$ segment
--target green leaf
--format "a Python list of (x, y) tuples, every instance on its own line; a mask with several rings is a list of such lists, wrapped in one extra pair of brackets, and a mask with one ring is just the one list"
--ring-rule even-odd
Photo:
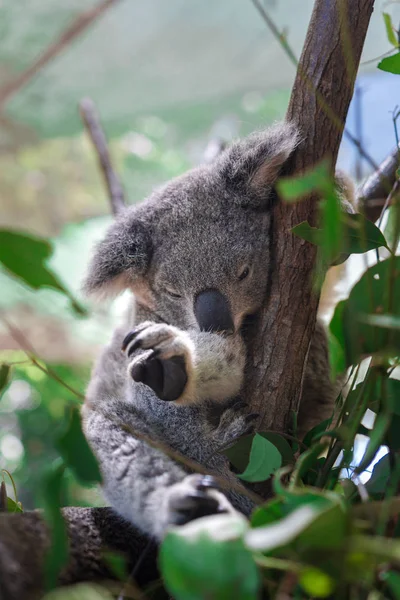
[[(347, 518), (342, 502), (331, 493), (331, 495), (306, 492), (292, 495), (291, 500), (296, 500), (299, 504), (291, 503), (289, 513), (283, 518), (268, 525), (250, 529), (245, 535), (245, 541), (247, 546), (254, 551), (270, 552), (275, 549), (289, 546), (293, 548), (302, 548), (303, 553), (307, 550), (312, 551), (324, 549), (337, 550), (342, 548), (347, 534)], [(289, 511), (289, 504), (285, 507)], [(285, 506), (285, 501), (283, 501), (283, 509)]]
[(391, 17), (389, 14), (384, 12), (383, 15), (384, 22), (389, 43), (390, 43), (397, 48), (399, 44), (396, 36), (392, 22)]
[(161, 546), (159, 558), (162, 575), (169, 593), (177, 600), (202, 600), (206, 598), (214, 600), (254, 600), (258, 599), (259, 581), (258, 569), (251, 553), (245, 546), (242, 537), (248, 527), (246, 520), (238, 515), (228, 515), (224, 514), (201, 518), (168, 532)]
[[(374, 315), (389, 314), (395, 317), (400, 316), (400, 256), (388, 258), (369, 268), (362, 276), (352, 289), (348, 299), (340, 303), (337, 307), (331, 324), (331, 330), (334, 335), (343, 337), (342, 345), (345, 349), (346, 365), (356, 364), (359, 360), (367, 355), (378, 353), (393, 355), (398, 355), (400, 347), (400, 331), (393, 329), (389, 330), (364, 322), (366, 314)], [(332, 328), (334, 322), (334, 331)]]
[[(244, 471), (249, 463), (252, 444), (255, 434), (250, 434), (242, 437), (231, 446), (228, 448), (224, 449), (223, 454), (227, 456), (230, 461), (237, 471)], [(270, 441), (279, 451), (284, 465), (289, 464), (293, 462), (293, 451), (287, 440), (280, 435), (274, 432), (258, 432), (258, 435)]]
[(311, 226), (306, 220), (297, 225), (291, 230), (294, 235), (311, 243), (318, 246), (321, 246), (323, 242), (323, 230)]
[[(398, 224), (400, 220), (400, 203), (396, 202), (387, 210), (388, 217), (384, 231), (386, 239), (390, 248), (393, 253), (397, 253), (397, 249), (399, 242), (399, 235)], [(399, 178), (400, 174), (396, 172), (396, 176)]]
[(369, 437), (369, 441), (363, 457), (355, 470), (355, 473), (359, 474), (366, 470), (374, 458), (380, 447), (384, 442), (385, 436), (390, 426), (391, 420), (391, 416), (385, 412), (377, 415), (374, 425)]
[(253, 439), (250, 455), (250, 460), (245, 470), (242, 474), (236, 475), (241, 479), (250, 482), (258, 482), (267, 480), (275, 471), (281, 467), (282, 463), (282, 457), (278, 449), (267, 439), (258, 434), (256, 434)]
[(400, 573), (393, 571), (386, 571), (381, 574), (381, 578), (386, 584), (389, 589), (395, 600), (400, 600)]
[(116, 597), (105, 588), (96, 584), (88, 583), (79, 583), (71, 586), (61, 587), (50, 592), (43, 597), (42, 600), (112, 600)]
[(296, 486), (300, 484), (302, 478), (306, 473), (316, 462), (328, 444), (325, 443), (318, 443), (313, 446), (304, 452), (300, 455), (297, 461), (291, 477), (291, 482), (290, 487)]
[(328, 340), (329, 359), (330, 365), (330, 377), (332, 382), (336, 381), (338, 375), (342, 374), (346, 369), (346, 361), (345, 352), (344, 348), (339, 341), (332, 332), (330, 328), (327, 332)]
[(322, 434), (326, 432), (329, 428), (332, 422), (332, 417), (325, 420), (313, 427), (304, 437), (303, 442), (307, 447), (310, 447), (315, 438), (318, 436), (318, 440)]
[(400, 330), (400, 317), (389, 314), (369, 315), (364, 315), (360, 314), (359, 317), (360, 322), (379, 327), (386, 329), (393, 329)]
[(369, 494), (374, 495), (380, 495), (384, 493), (387, 487), (388, 481), (390, 477), (391, 472), (390, 467), (390, 459), (388, 454), (384, 455), (374, 466), (371, 477), (365, 485)]
[(70, 468), (80, 483), (85, 484), (101, 483), (102, 479), (97, 461), (82, 431), (80, 413), (78, 407), (73, 406), (70, 410), (68, 426), (64, 433), (59, 437), (55, 444), (56, 447), (65, 461), (66, 466)]
[(68, 297), (74, 310), (81, 315), (86, 314), (85, 308), (81, 307), (46, 264), (53, 251), (52, 245), (48, 240), (39, 238), (31, 235), (2, 229), (0, 232), (0, 261), (8, 272), (15, 276), (33, 289), (50, 288), (62, 293)]
[(344, 234), (346, 242), (344, 250), (350, 254), (360, 254), (376, 248), (383, 247), (389, 249), (387, 242), (383, 233), (378, 227), (364, 216), (360, 214), (343, 214), (342, 217), (345, 225)]
[[(398, 414), (394, 414), (391, 419), (389, 427), (386, 433), (386, 438), (385, 436), (384, 444), (388, 446), (392, 451), (397, 453), (400, 449), (400, 438), (399, 434), (400, 428), (400, 417)], [(400, 400), (399, 396), (397, 396), (397, 410)]]
[(0, 398), (1, 398), (2, 393), (5, 389), (7, 386), (9, 382), (11, 370), (10, 366), (5, 364), (1, 364), (3, 365), (0, 365)]
[(393, 55), (385, 58), (379, 62), (378, 67), (380, 70), (394, 74), (400, 74), (400, 52)]
[(60, 461), (56, 461), (44, 479), (42, 487), (45, 518), (49, 526), (50, 532), (50, 546), (46, 554), (44, 568), (46, 585), (47, 589), (51, 589), (55, 587), (57, 583), (59, 573), (66, 563), (68, 559), (68, 540), (65, 522), (60, 509), (65, 482), (64, 477), (65, 466)]
[(104, 552), (103, 555), (104, 560), (107, 564), (113, 574), (121, 581), (126, 581), (129, 574), (127, 564), (127, 560), (125, 556), (121, 554), (114, 552)]
[(348, 400), (349, 406), (353, 406), (357, 400), (361, 391), (365, 399), (368, 400), (368, 408), (374, 412), (379, 413), (382, 407), (383, 399), (385, 399), (385, 406), (396, 415), (400, 416), (400, 381), (389, 376), (389, 374), (380, 367), (370, 367), (370, 375), (367, 380), (360, 383), (348, 394)]
[(285, 514), (283, 510), (283, 501), (279, 498), (274, 498), (274, 499), (261, 506), (256, 507), (251, 516), (251, 525), (253, 528), (271, 524), (281, 519)]
[(313, 169), (300, 176), (288, 178), (280, 178), (277, 184), (278, 192), (285, 201), (290, 202), (297, 201), (313, 191), (317, 190), (322, 191), (326, 185), (326, 181), (331, 178), (329, 167), (329, 163), (327, 161), (323, 161)]
[[(295, 235), (315, 245), (323, 247), (325, 243), (328, 244), (327, 262), (330, 262), (340, 254), (358, 254), (382, 247), (389, 248), (385, 237), (379, 228), (361, 214), (343, 214), (333, 206), (335, 199), (331, 198), (330, 203), (325, 206), (328, 212), (325, 217), (326, 226), (321, 228), (311, 227), (307, 221), (302, 222), (293, 228), (292, 231)], [(332, 224), (336, 219), (341, 221), (343, 225), (340, 229), (334, 228), (332, 231)], [(333, 241), (333, 236), (336, 236)]]
[(21, 504), (22, 503), (16, 502), (12, 499), (8, 497), (7, 500), (7, 512), (13, 513), (18, 512), (16, 513), (21, 513), (23, 512)]
[(303, 570), (299, 578), (299, 583), (306, 593), (307, 594), (313, 597), (320, 598), (326, 598), (332, 594), (336, 586), (335, 581), (321, 570), (310, 567)]

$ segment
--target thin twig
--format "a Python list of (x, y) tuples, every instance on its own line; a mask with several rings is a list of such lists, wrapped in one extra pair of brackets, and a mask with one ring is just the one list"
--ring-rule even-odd
[(107, 10), (121, 0), (104, 0), (103, 2), (82, 14), (74, 20), (72, 24), (52, 43), (48, 47), (27, 69), (10, 82), (0, 89), (0, 110), (4, 104), (33, 78), (37, 73), (41, 69), (57, 56), (76, 38), (80, 35), (96, 20)]
[(48, 366), (44, 367), (40, 364), (41, 359), (36, 358), (37, 354), (33, 347), (18, 327), (10, 323), (2, 314), (0, 318), (6, 326), (14, 340), (18, 343), (20, 347), (25, 353), (34, 366), (56, 381), (81, 400), (85, 400), (84, 395), (73, 388), (59, 377), (55, 371)]
[(375, 171), (378, 171), (379, 167), (372, 157), (367, 153), (356, 138), (345, 128), (343, 123), (329, 105), (319, 90), (316, 89), (313, 83), (302, 68), (298, 61), (294, 52), (288, 43), (286, 37), (281, 34), (279, 30), (265, 9), (258, 0), (251, 0), (251, 1), (264, 21), (277, 39), (293, 64), (297, 67), (300, 77), (309, 90), (313, 92), (320, 107), (339, 131), (343, 133), (358, 150), (359, 152)]
[(79, 106), (81, 117), (90, 138), (96, 151), (97, 156), (100, 168), (102, 172), (107, 189), (113, 214), (116, 215), (125, 207), (125, 200), (122, 185), (113, 167), (107, 143), (106, 137), (102, 128), (100, 121), (94, 102), (90, 98), (86, 98), (81, 101)]

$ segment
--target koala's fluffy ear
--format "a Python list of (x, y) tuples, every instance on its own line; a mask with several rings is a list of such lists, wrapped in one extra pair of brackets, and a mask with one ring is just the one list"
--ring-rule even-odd
[(100, 297), (116, 296), (129, 287), (133, 288), (145, 274), (150, 264), (152, 253), (152, 244), (150, 235), (145, 224), (139, 220), (124, 212), (111, 226), (107, 232), (105, 238), (97, 245), (89, 267), (87, 276), (83, 284), (83, 291), (88, 295), (94, 295)]
[(251, 206), (255, 208), (262, 208), (268, 198), (271, 188), (275, 182), (283, 165), (300, 142), (299, 132), (293, 124), (288, 122), (281, 122), (266, 130), (254, 133), (243, 140), (234, 144), (221, 155), (216, 165), (228, 186), (235, 192), (233, 196), (242, 206)]

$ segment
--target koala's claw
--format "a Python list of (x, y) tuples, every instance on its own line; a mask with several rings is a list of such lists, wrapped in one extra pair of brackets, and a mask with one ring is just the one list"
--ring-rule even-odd
[(255, 422), (260, 418), (260, 414), (255, 412), (249, 414), (245, 417), (245, 421), (248, 423), (253, 423), (255, 426)]
[(221, 417), (219, 425), (215, 432), (216, 439), (221, 446), (232, 443), (241, 436), (248, 435), (254, 432), (260, 416), (258, 413), (248, 413), (248, 404), (242, 401), (238, 401), (225, 410)]
[(136, 382), (143, 383), (151, 388), (160, 399), (167, 401), (175, 401), (181, 396), (188, 382), (188, 364), (191, 350), (185, 333), (174, 327), (164, 324), (158, 324), (150, 322), (145, 322), (136, 327), (126, 335), (122, 343), (122, 350), (129, 357), (139, 349), (145, 351), (133, 358), (128, 369), (131, 376)]
[(229, 501), (221, 492), (217, 491), (218, 486), (215, 480), (212, 476), (191, 475), (185, 478), (181, 484), (177, 484), (176, 488), (173, 492), (169, 501), (169, 522), (173, 525), (182, 525), (196, 519), (209, 515), (228, 512), (231, 508)]

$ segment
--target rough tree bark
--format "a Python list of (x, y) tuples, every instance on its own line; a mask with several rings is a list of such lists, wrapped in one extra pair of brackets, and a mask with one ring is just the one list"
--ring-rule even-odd
[(389, 192), (397, 182), (396, 172), (399, 166), (400, 160), (400, 147), (392, 149), (392, 151), (379, 166), (378, 170), (370, 175), (361, 187), (358, 196), (358, 201), (360, 208), (367, 218), (373, 222), (377, 221), (386, 206)]
[[(252, 344), (246, 390), (246, 396), (251, 399), (252, 407), (263, 415), (263, 427), (284, 431), (291, 410), (296, 410), (299, 402), (305, 363), (315, 322), (318, 298), (311, 293), (311, 280), (316, 248), (290, 234), (290, 229), (302, 220), (315, 221), (315, 197), (296, 205), (277, 204), (274, 215), (273, 236), (274, 261), (269, 299), (261, 314), (258, 330)], [(293, 158), (288, 174), (293, 174), (311, 167), (328, 154), (335, 163), (366, 32), (375, 0), (316, 0), (288, 111), (287, 118), (295, 121), (305, 136), (304, 142)], [(109, 509), (63, 509), (68, 526), (71, 550), (71, 559), (61, 578), (63, 584), (82, 580), (82, 574), (87, 579), (111, 576), (102, 558), (102, 548), (118, 549), (133, 558), (144, 544), (134, 530), (122, 525)], [(28, 595), (29, 585), (40, 587), (41, 561), (49, 542), (46, 526), (36, 512), (20, 515), (1, 515), (0, 522), (0, 598), (35, 597), (34, 593)], [(15, 590), (15, 581), (20, 584), (13, 596), (1, 595), (1, 589)], [(332, 120), (331, 111), (337, 116)]]
[[(312, 292), (312, 276), (316, 254), (316, 247), (290, 234), (291, 228), (304, 220), (315, 224), (316, 208), (316, 197), (311, 197), (297, 204), (277, 203), (274, 215), (272, 246), (274, 254), (269, 297), (260, 317), (252, 344), (244, 396), (250, 399), (252, 409), (261, 414), (261, 428), (285, 431), (291, 411), (298, 409), (306, 360), (315, 323), (319, 297)], [(295, 122), (304, 136), (304, 141), (295, 154), (286, 174), (291, 175), (309, 169), (325, 157), (330, 156), (334, 168), (350, 101), (352, 96), (357, 69), (375, 0), (316, 0), (287, 113), (287, 119)]]

